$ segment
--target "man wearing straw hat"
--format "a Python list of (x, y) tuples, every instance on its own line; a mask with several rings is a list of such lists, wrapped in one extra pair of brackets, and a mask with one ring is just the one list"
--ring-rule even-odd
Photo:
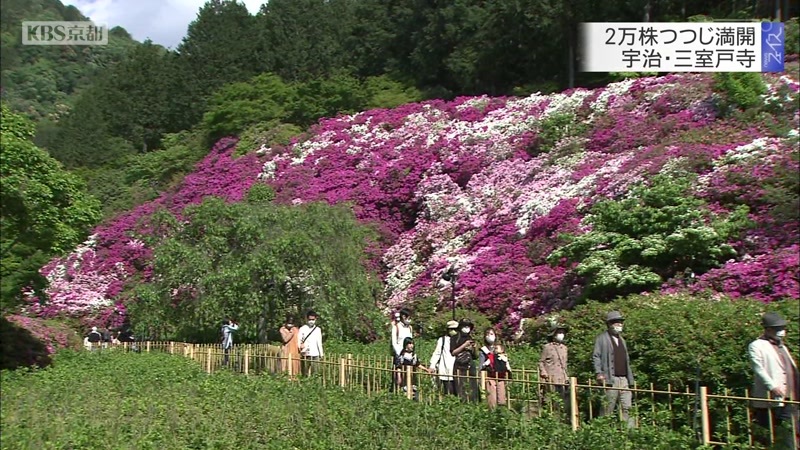
[[(800, 400), (800, 382), (797, 365), (785, 344), (785, 340), (787, 321), (775, 313), (766, 313), (762, 317), (763, 334), (749, 345), (748, 352), (754, 375), (753, 396), (762, 399), (771, 398), (775, 400), (796, 401)], [(783, 402), (773, 402), (754, 400), (752, 404), (756, 422), (767, 430), (776, 429), (777, 448), (797, 450), (798, 446), (797, 435), (798, 431), (798, 405), (790, 405)], [(763, 443), (768, 444), (769, 438)]]
[(610, 311), (606, 318), (607, 331), (598, 335), (595, 341), (592, 359), (597, 380), (600, 384), (609, 388), (606, 392), (607, 402), (602, 411), (603, 416), (613, 414), (618, 403), (620, 408), (622, 419), (626, 421), (629, 427), (633, 427), (635, 423), (633, 419), (629, 414), (632, 404), (632, 393), (628, 388), (633, 386), (634, 378), (630, 363), (629, 355), (626, 343), (621, 334), (623, 328), (624, 318), (619, 311)]

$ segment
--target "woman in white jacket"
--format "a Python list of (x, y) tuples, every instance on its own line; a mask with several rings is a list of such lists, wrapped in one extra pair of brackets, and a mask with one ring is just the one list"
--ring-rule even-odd
[(447, 324), (447, 334), (438, 338), (435, 348), (430, 361), (430, 369), (438, 375), (439, 383), (443, 393), (446, 394), (456, 395), (455, 387), (453, 377), (453, 369), (455, 358), (450, 351), (450, 339), (457, 334), (458, 322), (450, 320)]

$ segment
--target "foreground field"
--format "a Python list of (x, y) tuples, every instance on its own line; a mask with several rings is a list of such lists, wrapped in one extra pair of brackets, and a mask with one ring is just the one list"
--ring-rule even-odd
[(267, 376), (247, 377), (230, 373), (204, 374), (201, 368), (183, 358), (160, 354), (88, 353), (65, 352), (58, 355), (52, 368), (39, 371), (3, 372), (2, 395), (2, 449), (340, 449), (473, 448), (604, 449), (670, 449), (697, 448), (690, 436), (645, 427), (630, 432), (599, 420), (584, 426), (577, 432), (552, 419), (528, 419), (504, 411), (489, 413), (484, 406), (462, 405), (455, 401), (429, 406), (413, 403), (403, 398), (373, 398), (324, 388), (312, 380), (295, 383)]

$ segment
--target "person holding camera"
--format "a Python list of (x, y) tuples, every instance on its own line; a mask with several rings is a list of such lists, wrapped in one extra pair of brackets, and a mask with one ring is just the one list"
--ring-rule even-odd
[(282, 370), (289, 373), (289, 377), (293, 379), (299, 375), (301, 370), (299, 330), (295, 325), (296, 322), (294, 316), (288, 315), (283, 326), (279, 330), (281, 335), (282, 343), (281, 352)]
[(233, 333), (239, 329), (239, 325), (235, 321), (231, 319), (225, 319), (221, 330), (222, 336), (222, 344), (224, 356), (223, 363), (224, 366), (227, 366), (229, 362), (230, 352), (232, 348), (233, 344)]
[[(471, 335), (475, 325), (468, 319), (462, 319), (459, 323), (459, 333), (451, 341), (450, 349), (451, 355), (455, 357), (454, 368), (455, 391), (463, 401), (480, 402), (480, 394), (477, 376), (477, 370), (475, 362), (476, 356), (476, 344)], [(470, 384), (467, 393), (467, 381)]]

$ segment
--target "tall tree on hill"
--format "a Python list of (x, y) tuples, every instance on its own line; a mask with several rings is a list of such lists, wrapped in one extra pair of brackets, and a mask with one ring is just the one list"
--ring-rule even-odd
[(344, 46), (345, 42), (351, 34), (354, 23), (356, 1), (351, 0), (272, 0), (263, 6), (257, 17), (259, 25), (260, 58), (264, 66), (287, 81), (303, 81), (326, 76), (346, 67), (349, 58)]
[(205, 99), (215, 90), (226, 84), (246, 80), (263, 71), (257, 59), (256, 19), (248, 11), (245, 5), (234, 0), (209, 0), (199, 11), (197, 17), (189, 26), (186, 36), (178, 47), (181, 78), (191, 99), (189, 108), (186, 112), (195, 122), (199, 120), (205, 108)]

